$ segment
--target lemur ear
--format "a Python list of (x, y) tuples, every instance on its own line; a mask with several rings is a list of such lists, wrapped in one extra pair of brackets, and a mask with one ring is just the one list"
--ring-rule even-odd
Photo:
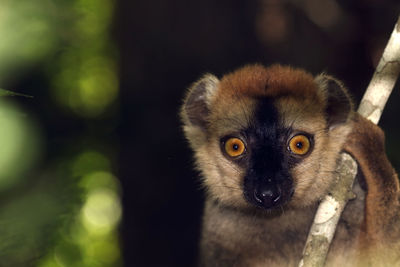
[(212, 97), (216, 91), (219, 82), (218, 78), (211, 74), (205, 74), (201, 79), (196, 82), (190, 87), (186, 96), (184, 102), (181, 113), (185, 125), (190, 124), (205, 129), (207, 125), (207, 121), (210, 110), (209, 108)]
[(353, 104), (350, 96), (346, 89), (341, 82), (330, 76), (322, 74), (315, 79), (320, 89), (326, 100), (326, 106), (325, 110), (327, 118), (329, 129), (332, 129), (342, 124), (347, 122), (351, 113), (353, 109)]

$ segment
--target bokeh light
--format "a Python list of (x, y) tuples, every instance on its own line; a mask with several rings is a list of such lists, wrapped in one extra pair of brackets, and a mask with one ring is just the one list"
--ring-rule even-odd
[(90, 181), (93, 176), (89, 174), (91, 174), (100, 171), (105, 171), (109, 172), (111, 169), (111, 164), (109, 159), (103, 154), (94, 150), (86, 150), (78, 155), (73, 161), (71, 167), (73, 176), (78, 177), (86, 177), (82, 180), (83, 185), (88, 179)]
[(41, 138), (37, 126), (33, 120), (33, 118), (28, 118), (24, 112), (15, 105), (5, 99), (0, 99), (0, 123), (1, 127), (0, 136), (0, 146), (1, 150), (0, 157), (0, 192), (8, 189), (19, 182), (26, 176), (22, 175), (37, 161), (41, 154)]
[(50, 72), (53, 78), (53, 95), (58, 103), (74, 112), (79, 116), (90, 118), (100, 116), (117, 99), (118, 93), (118, 80), (115, 51), (111, 42), (109, 34), (113, 10), (113, 6), (114, 2), (110, 0), (95, 1), (91, 0), (81, 0), (73, 2), (72, 6), (73, 11), (79, 19), (74, 20), (70, 28), (74, 33), (74, 38), (69, 40), (58, 56), (55, 68), (51, 68)]
[(57, 43), (57, 36), (56, 32), (58, 11), (64, 9), (60, 6), (54, 7), (54, 1), (42, 0), (22, 1), (6, 0), (2, 0), (0, 4), (0, 32), (1, 36), (0, 49), (0, 82), (4, 79), (15, 74), (15, 72), (26, 69), (49, 53), (50, 51), (54, 50)]
[(118, 180), (111, 172), (111, 163), (106, 154), (100, 152), (92, 149), (88, 149), (76, 155), (70, 165), (72, 176), (78, 179), (78, 184), (83, 193), (83, 202), (81, 207), (76, 213), (72, 223), (61, 229), (61, 237), (57, 243), (47, 256), (39, 265), (40, 267), (55, 266), (77, 266), (88, 267), (119, 266), (122, 264), (118, 233), (118, 229), (122, 214), (122, 209), (120, 197), (120, 185)]
[(111, 190), (107, 189), (99, 189), (93, 191), (89, 193), (85, 204), (82, 210), (82, 221), (87, 230), (94, 233), (101, 234), (107, 233), (114, 228), (119, 221), (121, 217), (121, 207), (118, 196), (116, 193)]

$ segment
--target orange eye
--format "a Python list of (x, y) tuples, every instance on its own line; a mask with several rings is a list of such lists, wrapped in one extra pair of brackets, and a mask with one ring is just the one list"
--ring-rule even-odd
[(307, 136), (299, 134), (291, 138), (289, 142), (289, 147), (290, 151), (297, 155), (305, 155), (309, 150), (311, 145), (310, 140)]
[(243, 141), (238, 138), (236, 138), (232, 137), (234, 138), (229, 138), (229, 139), (225, 141), (224, 148), (226, 153), (231, 157), (237, 157), (243, 154), (245, 150), (245, 146), (243, 142)]

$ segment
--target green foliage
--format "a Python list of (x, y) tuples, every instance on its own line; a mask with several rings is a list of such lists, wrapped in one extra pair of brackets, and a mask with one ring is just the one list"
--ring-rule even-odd
[(63, 226), (53, 248), (49, 251), (48, 255), (39, 261), (39, 267), (56, 266), (113, 267), (121, 265), (120, 250), (118, 243), (117, 227), (121, 217), (121, 206), (118, 193), (120, 191), (117, 179), (110, 173), (111, 169), (110, 163), (106, 156), (93, 150), (84, 151), (78, 155), (67, 165), (62, 168), (69, 170), (69, 176), (76, 178), (74, 186), (78, 185), (79, 190), (82, 192), (82, 205), (72, 213), (71, 220)]
[(0, 82), (18, 74), (32, 66), (54, 51), (60, 39), (57, 33), (62, 25), (59, 21), (62, 14), (61, 2), (57, 3), (60, 8), (56, 8), (54, 1), (42, 0), (21, 1), (7, 0), (2, 0), (0, 3), (1, 16), (0, 17), (0, 33), (2, 37), (0, 44)]
[[(26, 116), (21, 109), (11, 103), (8, 98), (0, 97), (0, 124), (3, 128), (0, 132), (0, 145), (1, 149), (0, 158), (0, 193), (4, 193), (11, 189), (22, 182), (26, 182), (27, 180), (26, 172), (30, 170), (35, 163), (40, 159), (42, 147), (42, 139), (40, 136), (40, 131), (34, 121)], [(5, 91), (7, 95), (14, 95), (13, 93)]]
[[(15, 102), (10, 103), (0, 102), (0, 123), (3, 129), (0, 134), (0, 266), (34, 266), (45, 267), (52, 266), (113, 267), (122, 265), (119, 243), (118, 228), (122, 212), (118, 179), (112, 174), (110, 155), (79, 146), (81, 152), (70, 153), (70, 146), (57, 144), (57, 150), (46, 162), (40, 161), (41, 151), (46, 152), (45, 141), (51, 147), (53, 140), (40, 141), (40, 125), (33, 119), (33, 115), (16, 108)], [(42, 90), (54, 98), (54, 102), (78, 118), (85, 117), (85, 122), (104, 113), (118, 100), (117, 54), (109, 34), (113, 14), (114, 0), (37, 0), (25, 1), (5, 0), (0, 2), (0, 35), (4, 37), (0, 43), (0, 85), (7, 87), (7, 83), (16, 81), (34, 69), (47, 79)], [(0, 89), (1, 100), (11, 96), (31, 96)], [(43, 96), (35, 94), (33, 101)], [(90, 139), (90, 133), (81, 133)]]
[(0, 199), (0, 236), (2, 240), (0, 243), (0, 266), (11, 266), (20, 267), (36, 266), (37, 259), (44, 256), (50, 244), (55, 243), (59, 235), (57, 231), (60, 225), (68, 225), (73, 218), (74, 210), (77, 210), (82, 197), (82, 193), (75, 185), (76, 180), (68, 179), (67, 174), (62, 168), (58, 170), (52, 170), (37, 177), (32, 175), (28, 179), (28, 183), (16, 188), (7, 194), (3, 194)]
[(52, 92), (55, 99), (59, 104), (69, 109), (79, 116), (89, 118), (98, 117), (108, 109), (116, 100), (118, 96), (118, 81), (116, 55), (115, 49), (110, 39), (109, 33), (113, 11), (114, 2), (111, 0), (79, 0), (73, 2), (70, 7), (72, 12), (76, 14), (79, 18), (71, 21), (71, 30), (75, 36), (64, 43), (64, 49), (58, 54), (49, 71), (54, 89)]

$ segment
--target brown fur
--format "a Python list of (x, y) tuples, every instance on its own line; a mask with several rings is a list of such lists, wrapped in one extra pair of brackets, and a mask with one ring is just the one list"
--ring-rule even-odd
[[(326, 193), (333, 181), (336, 161), (345, 141), (353, 126), (353, 117), (352, 105), (347, 92), (340, 83), (330, 76), (322, 75), (315, 77), (302, 70), (276, 65), (266, 68), (260, 65), (249, 65), (225, 76), (219, 81), (215, 76), (207, 75), (191, 87), (181, 111), (185, 134), (195, 154), (196, 166), (202, 173), (204, 187), (208, 191), (203, 222), (200, 259), (200, 266), (297, 266), (301, 256), (306, 237), (319, 201)], [(381, 250), (387, 246), (375, 246), (376, 242), (393, 245), (399, 238), (400, 228), (393, 222), (399, 222), (399, 187), (395, 173), (384, 155), (382, 134), (367, 122), (355, 116), (355, 129), (351, 134), (345, 148), (357, 159), (364, 173), (369, 192), (364, 200), (364, 193), (359, 186), (355, 185), (354, 190), (358, 197), (347, 205), (340, 222), (328, 256), (327, 266), (352, 266), (377, 261), (376, 249)], [(273, 102), (279, 113), (280, 124), (295, 131), (313, 133), (315, 142), (312, 152), (291, 170), (295, 193), (288, 203), (277, 210), (261, 210), (248, 203), (243, 197), (242, 186), (245, 167), (233, 162), (221, 153), (220, 138), (235, 133), (251, 124), (258, 101), (263, 98), (274, 98)], [(343, 96), (348, 105), (343, 105), (344, 112), (336, 110), (341, 101)], [(377, 138), (381, 141), (369, 146), (367, 142)], [(364, 262), (367, 252), (375, 255)], [(331, 94), (333, 90), (339, 89), (340, 95)], [(392, 232), (398, 234), (393, 239), (389, 238)], [(392, 260), (397, 253), (389, 253)], [(332, 115), (332, 121), (326, 118)]]
[[(279, 65), (273, 65), (267, 68), (261, 65), (248, 65), (223, 77), (220, 84), (221, 88), (218, 93), (219, 97), (235, 96), (236, 95), (256, 97), (263, 96), (270, 96), (275, 97), (289, 94), (299, 96), (303, 98), (315, 97), (316, 85), (314, 82), (314, 78), (308, 73), (300, 69), (296, 69)], [(296, 88), (295, 92), (292, 88)]]
[(355, 126), (353, 132), (349, 135), (344, 149), (351, 154), (358, 162), (363, 174), (367, 187), (367, 192), (365, 202), (364, 216), (361, 228), (361, 233), (359, 237), (360, 251), (360, 259), (361, 265), (382, 266), (400, 266), (400, 205), (399, 203), (400, 193), (398, 176), (387, 158), (384, 146), (384, 133), (380, 128), (359, 115), (354, 118)]

